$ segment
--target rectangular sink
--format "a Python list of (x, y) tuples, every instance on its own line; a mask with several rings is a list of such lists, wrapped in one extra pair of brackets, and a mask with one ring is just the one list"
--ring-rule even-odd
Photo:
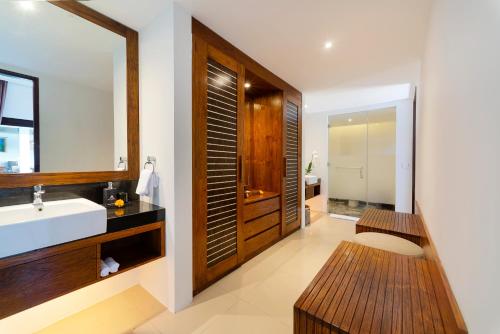
[(102, 206), (82, 198), (47, 202), (45, 201), (43, 211), (37, 211), (32, 204), (28, 204), (0, 207), (0, 258), (18, 254), (38, 249), (68, 242), (96, 235), (105, 233), (107, 224), (106, 209)]
[(313, 184), (318, 182), (318, 177), (313, 175), (305, 175), (305, 181), (307, 185)]

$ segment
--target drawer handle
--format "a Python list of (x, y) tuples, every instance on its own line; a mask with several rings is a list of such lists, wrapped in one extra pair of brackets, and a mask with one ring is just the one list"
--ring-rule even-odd
[(285, 157), (283, 157), (283, 169), (284, 177), (287, 177), (287, 158)]

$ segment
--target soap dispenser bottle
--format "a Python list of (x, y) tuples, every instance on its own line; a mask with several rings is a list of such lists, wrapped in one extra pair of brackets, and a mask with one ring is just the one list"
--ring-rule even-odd
[(118, 189), (114, 188), (113, 189), (113, 184), (112, 182), (108, 182), (108, 187), (103, 189), (103, 202), (104, 206), (108, 207), (113, 206), (117, 198)]

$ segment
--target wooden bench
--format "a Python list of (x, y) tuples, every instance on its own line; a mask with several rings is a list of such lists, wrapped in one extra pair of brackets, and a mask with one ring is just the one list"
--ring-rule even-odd
[(369, 232), (376, 232), (394, 235), (405, 239), (415, 243), (420, 246), (424, 246), (424, 240), (426, 236), (424, 227), (420, 218), (418, 215), (397, 212), (385, 210), (373, 209), (368, 209), (363, 214), (356, 224), (356, 233)]
[(424, 334), (441, 333), (468, 333), (458, 324), (437, 267), (433, 261), (404, 256), (344, 241), (338, 247), (295, 304), (294, 309), (294, 334), (317, 333), (420, 333)]

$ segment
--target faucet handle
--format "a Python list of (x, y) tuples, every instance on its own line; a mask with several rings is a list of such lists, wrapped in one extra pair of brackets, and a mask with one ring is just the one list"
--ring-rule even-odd
[(42, 190), (43, 185), (41, 184), (39, 185), (35, 185), (34, 187), (34, 191), (38, 193), (41, 193), (42, 194), (46, 192)]

